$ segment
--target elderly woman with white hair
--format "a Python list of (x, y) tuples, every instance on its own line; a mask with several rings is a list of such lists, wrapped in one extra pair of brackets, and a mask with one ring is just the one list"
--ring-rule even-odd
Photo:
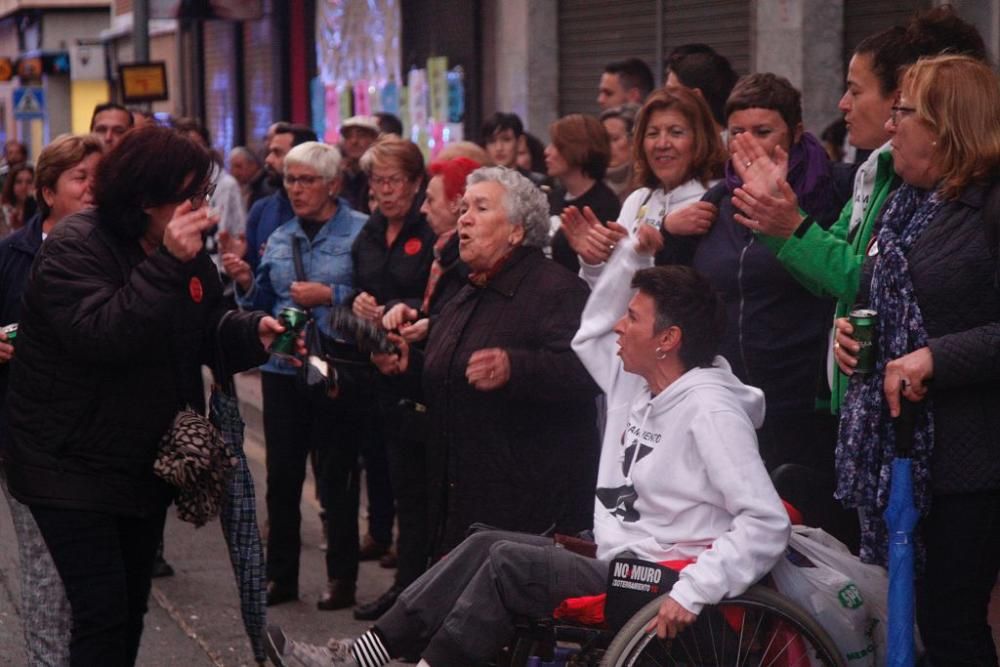
[(458, 225), (459, 251), (470, 272), (470, 283), (459, 291), (432, 322), (425, 355), (410, 352), (403, 341), (400, 356), (376, 360), (384, 372), (401, 372), (422, 364), (422, 381), (432, 425), (428, 469), (432, 492), (430, 503), (435, 556), (456, 547), (474, 522), (514, 531), (575, 533), (590, 527), (598, 450), (594, 399), (599, 391), (570, 347), (589, 292), (585, 284), (571, 272), (545, 258), (541, 249), (548, 240), (548, 206), (544, 194), (516, 171), (498, 167), (480, 168), (469, 175)]
[[(328, 533), (327, 576), (353, 591), (358, 569), (358, 496), (356, 476), (358, 413), (345, 401), (318, 403), (297, 390), (294, 365), (274, 354), (261, 369), (267, 476), (266, 500), (270, 527), (267, 542), (268, 605), (298, 599), (300, 536), (300, 502), (307, 458), (312, 450), (318, 450), (321, 494), (324, 500)], [(223, 265), (236, 284), (239, 304), (276, 314), (288, 306), (311, 311), (322, 333), (328, 337), (328, 307), (347, 303), (354, 294), (351, 246), (367, 220), (341, 197), (341, 155), (335, 147), (307, 141), (291, 149), (284, 160), (284, 182), (295, 216), (272, 233), (255, 276), (245, 261), (234, 254), (223, 254)], [(292, 252), (297, 245), (305, 275), (298, 277)]]

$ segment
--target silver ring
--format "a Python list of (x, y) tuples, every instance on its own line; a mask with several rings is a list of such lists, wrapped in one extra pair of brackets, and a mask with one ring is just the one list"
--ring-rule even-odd
[(613, 252), (615, 248), (615, 245), (613, 244), (609, 244), (608, 246), (608, 250), (611, 252)]
[(744, 165), (745, 168), (749, 168), (753, 163), (754, 162), (749, 160), (745, 162)]
[(910, 382), (907, 378), (903, 377), (901, 379), (901, 385), (904, 391), (909, 387), (910, 383)]

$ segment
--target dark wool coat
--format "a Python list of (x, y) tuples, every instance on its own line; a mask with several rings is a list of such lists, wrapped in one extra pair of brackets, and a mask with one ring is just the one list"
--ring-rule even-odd
[[(1000, 286), (998, 282), (998, 243), (1000, 222), (1000, 186), (991, 194), (986, 186), (976, 185), (966, 188), (957, 199), (945, 205), (909, 250), (907, 259), (918, 305), (921, 311), (933, 359), (933, 377), (929, 393), (935, 416), (934, 448), (931, 464), (932, 486), (935, 493), (967, 493), (1000, 489)], [(873, 259), (866, 262), (858, 300), (867, 304)]]
[[(589, 291), (583, 282), (566, 269), (546, 259), (538, 248), (519, 248), (485, 288), (466, 285), (445, 307), (431, 328), (421, 377), (432, 423), (428, 470), (431, 484), (430, 515), (435, 525), (435, 549), (439, 553), (457, 545), (472, 522), (481, 522), (503, 529), (538, 533), (554, 527), (558, 532), (573, 533), (591, 527), (599, 448), (594, 399), (600, 392), (570, 347)], [(505, 349), (510, 359), (511, 381), (496, 391), (481, 391), (472, 387), (464, 376), (470, 356), (477, 350), (497, 347)]]
[(220, 345), (225, 351), (227, 371), (236, 372), (260, 364), (268, 358), (258, 339), (257, 326), (264, 313), (235, 313), (219, 326), (225, 310), (218, 271), (204, 250), (191, 262), (181, 263), (161, 248), (147, 257), (138, 242), (118, 237), (98, 221), (96, 210), (86, 210), (62, 221), (43, 244), (32, 267), (24, 299), (5, 408), (8, 427), (5, 461), (10, 491), (22, 502), (33, 505), (141, 516), (155, 505), (161, 492), (151, 470), (159, 442), (180, 407), (199, 402), (201, 363), (212, 363)]

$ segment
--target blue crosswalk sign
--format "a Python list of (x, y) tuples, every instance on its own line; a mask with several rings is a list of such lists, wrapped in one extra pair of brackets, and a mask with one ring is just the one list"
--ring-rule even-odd
[(14, 117), (18, 120), (41, 119), (45, 117), (45, 101), (44, 90), (40, 87), (20, 87), (13, 90), (14, 113)]

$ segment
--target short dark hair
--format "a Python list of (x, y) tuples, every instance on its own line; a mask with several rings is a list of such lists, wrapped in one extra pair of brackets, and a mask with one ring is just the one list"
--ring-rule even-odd
[(381, 133), (385, 134), (387, 133), (396, 134), (403, 137), (403, 126), (399, 117), (389, 112), (380, 111), (374, 114), (378, 126)]
[(613, 62), (606, 65), (604, 72), (618, 76), (624, 91), (634, 88), (639, 89), (643, 99), (651, 93), (655, 85), (653, 74), (647, 64), (639, 58), (632, 57), (625, 60)]
[(772, 73), (756, 73), (741, 78), (734, 87), (725, 106), (725, 115), (727, 119), (733, 112), (753, 108), (768, 109), (778, 112), (788, 127), (789, 132), (793, 135), (802, 120), (801, 94), (787, 79)]
[(586, 175), (595, 180), (603, 180), (610, 160), (611, 150), (607, 133), (602, 124), (596, 117), (579, 114), (570, 114), (557, 120), (550, 125), (549, 132), (552, 143), (569, 166), (578, 168)]
[(655, 333), (660, 332), (670, 326), (678, 326), (683, 334), (679, 355), (686, 369), (711, 366), (718, 351), (726, 325), (726, 315), (723, 302), (709, 281), (702, 275), (690, 267), (678, 265), (667, 265), (638, 270), (633, 277), (630, 286), (653, 299), (655, 307)]
[(988, 55), (982, 38), (976, 27), (959, 18), (951, 6), (945, 5), (914, 14), (905, 26), (895, 26), (865, 38), (857, 46), (853, 52), (857, 55), (868, 55), (872, 61), (872, 69), (878, 80), (881, 93), (887, 97), (899, 88), (901, 69), (912, 64), (922, 57), (943, 54), (964, 55), (986, 62)]
[(293, 134), (292, 147), (310, 141), (318, 141), (317, 135), (313, 129), (305, 125), (282, 122), (275, 123), (273, 135), (284, 134)]
[(524, 126), (519, 116), (514, 113), (497, 112), (484, 120), (481, 126), (481, 134), (482, 142), (484, 146), (490, 142), (497, 133), (507, 130), (512, 130), (516, 137), (520, 137), (524, 132)]
[(667, 57), (666, 68), (675, 74), (680, 83), (686, 87), (699, 90), (706, 101), (717, 123), (724, 126), (726, 124), (725, 103), (739, 77), (733, 68), (729, 60), (705, 44), (696, 43), (679, 46)]
[(102, 112), (116, 110), (121, 111), (127, 115), (128, 119), (128, 127), (131, 128), (134, 126), (134, 119), (131, 111), (124, 106), (114, 102), (107, 102), (95, 106), (92, 115), (90, 126), (91, 131), (93, 131), (96, 118), (96, 116)]
[(99, 162), (94, 185), (94, 196), (101, 223), (125, 238), (138, 239), (149, 225), (149, 217), (142, 209), (183, 202), (203, 190), (208, 182), (212, 161), (209, 152), (188, 137), (170, 128), (148, 127), (126, 133), (119, 144)]

